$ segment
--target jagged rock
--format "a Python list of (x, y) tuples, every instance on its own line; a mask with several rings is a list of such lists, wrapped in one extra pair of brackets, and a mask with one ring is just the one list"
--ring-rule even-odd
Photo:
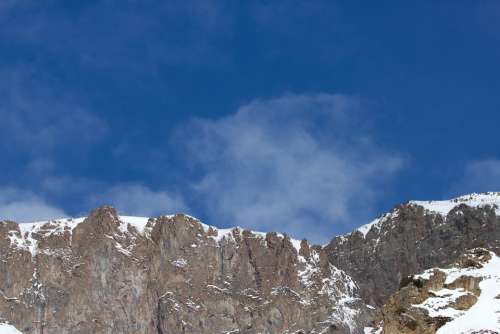
[[(485, 294), (481, 291), (482, 278), (477, 275), (462, 275), (450, 282), (442, 270), (432, 270), (432, 280), (412, 275), (434, 267), (445, 267), (453, 261), (456, 269), (479, 272), (489, 269), (500, 249), (499, 192), (461, 197), (450, 201), (406, 203), (348, 235), (336, 237), (325, 247), (291, 239), (286, 235), (248, 231), (240, 228), (220, 229), (202, 224), (195, 218), (182, 214), (149, 218), (119, 216), (115, 209), (105, 206), (92, 211), (88, 217), (19, 225), (8, 221), (0, 222), (0, 323), (8, 321), (24, 333), (143, 333), (147, 334), (206, 333), (281, 333), (286, 334), (361, 333), (376, 311), (385, 304), (374, 320), (375, 326), (386, 333), (431, 333), (448, 324), (453, 317), (443, 315), (433, 316), (419, 305), (433, 298), (443, 299), (443, 290), (460, 291), (447, 306), (460, 313), (473, 308)], [(466, 250), (484, 246), (488, 251), (478, 249), (464, 257), (460, 257)], [(488, 293), (499, 304), (498, 292)]]
[(327, 253), (319, 246), (310, 247), (306, 241), (299, 242), (277, 233), (262, 234), (240, 229), (220, 230), (202, 224), (194, 218), (184, 215), (165, 216), (148, 219), (120, 217), (113, 208), (105, 206), (92, 211), (86, 219), (62, 220), (28, 225), (9, 222), (0, 222), (0, 317), (12, 323), (24, 334), (40, 333), (142, 333), (146, 334), (211, 333), (361, 333), (371, 313), (358, 295), (358, 288), (349, 276), (329, 263)]

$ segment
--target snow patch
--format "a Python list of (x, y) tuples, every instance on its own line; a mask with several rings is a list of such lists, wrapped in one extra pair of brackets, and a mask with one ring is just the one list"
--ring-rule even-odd
[(447, 289), (442, 289), (438, 291), (428, 291), (436, 297), (430, 297), (420, 304), (413, 305), (414, 307), (421, 308), (427, 310), (430, 317), (439, 317), (456, 318), (464, 314), (464, 311), (458, 310), (451, 307), (449, 305), (455, 302), (460, 297), (470, 294), (470, 293), (461, 288), (453, 290)]
[(495, 213), (500, 216), (500, 192), (489, 192), (487, 193), (475, 193), (458, 197), (453, 199), (448, 200), (436, 201), (409, 201), (410, 204), (418, 205), (423, 207), (427, 210), (441, 215), (446, 216), (452, 209), (461, 204), (465, 204), (471, 207), (482, 207), (487, 205), (496, 207)]
[(10, 231), (9, 234), (10, 241), (12, 246), (27, 250), (31, 253), (33, 257), (38, 253), (37, 240), (33, 237), (35, 233), (45, 237), (49, 237), (55, 235), (62, 235), (67, 231), (71, 234), (74, 228), (79, 224), (85, 220), (85, 218), (81, 217), (79, 218), (68, 218), (46, 221), (41, 221), (30, 223), (19, 223), (20, 235), (14, 231)]
[(0, 323), (0, 334), (24, 334), (18, 330), (13, 326), (5, 323)]
[(365, 238), (369, 231), (373, 228), (380, 229), (381, 225), (392, 218), (395, 218), (399, 214), (397, 210), (393, 211), (385, 214), (367, 224), (361, 226), (354, 231), (359, 231), (363, 236)]
[(132, 226), (142, 235), (143, 235), (147, 224), (150, 219), (149, 217), (124, 216), (118, 216), (119, 220), (125, 224), (120, 224), (120, 228), (123, 232), (127, 230), (127, 224)]
[(378, 328), (377, 329), (372, 327), (365, 327), (364, 330), (364, 334), (382, 334), (383, 328), (382, 326)]
[(182, 258), (178, 258), (180, 259), (177, 259), (173, 261), (172, 262), (173, 265), (179, 268), (183, 268), (187, 266), (187, 264), (188, 264), (186, 260)]

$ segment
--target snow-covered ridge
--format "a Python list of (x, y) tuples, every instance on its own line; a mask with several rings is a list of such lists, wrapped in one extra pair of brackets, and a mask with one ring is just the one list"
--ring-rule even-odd
[[(446, 217), (452, 209), (461, 204), (465, 204), (471, 207), (477, 207), (490, 206), (495, 207), (496, 215), (500, 215), (500, 192), (488, 192), (486, 193), (474, 193), (447, 200), (432, 201), (419, 201), (413, 200), (408, 202), (408, 204), (421, 206), (428, 211)], [(399, 210), (395, 209), (394, 210), (381, 216), (367, 224), (360, 226), (352, 232), (358, 231), (365, 237), (372, 228), (379, 228), (383, 223), (391, 218), (396, 218)]]
[[(211, 229), (218, 234), (212, 237), (216, 242), (220, 242), (225, 238), (231, 238), (234, 230), (244, 231), (243, 227), (237, 226), (228, 228), (224, 228), (220, 229), (214, 226), (202, 223), (195, 218), (191, 217), (196, 220), (201, 224), (206, 234)], [(294, 248), (299, 252), (300, 248), (301, 240), (289, 238)], [(262, 232), (251, 230), (251, 233), (258, 237), (265, 239), (267, 232)], [(284, 235), (280, 233), (277, 233), (277, 237), (284, 238)]]
[[(29, 250), (33, 256), (37, 254), (38, 250), (37, 245), (37, 240), (33, 238), (34, 234), (40, 234), (45, 236), (58, 235), (63, 235), (66, 231), (71, 234), (73, 230), (76, 226), (84, 221), (87, 217), (80, 217), (76, 218), (65, 218), (27, 223), (20, 223), (19, 226), (21, 234), (20, 236), (13, 231), (8, 234), (12, 245)], [(119, 230), (123, 233), (127, 232), (129, 226), (134, 228), (142, 235), (148, 235), (150, 228), (146, 229), (147, 224), (150, 220), (154, 222), (156, 218), (151, 217), (125, 216), (120, 215), (118, 218), (120, 222)], [(243, 231), (244, 229), (238, 226), (229, 228), (220, 229), (214, 226), (208, 225), (203, 223), (194, 217), (186, 215), (186, 216), (201, 225), (205, 233), (208, 233), (210, 229), (218, 235), (209, 237), (215, 240), (218, 244), (224, 239), (232, 238), (233, 232), (236, 230)], [(299, 252), (301, 240), (289, 238), (295, 249)], [(267, 233), (256, 231), (251, 231), (255, 236), (265, 239)], [(175, 215), (166, 215), (161, 217), (173, 218)], [(284, 238), (284, 234), (276, 233), (279, 237)]]
[[(61, 235), (67, 232), (71, 233), (76, 226), (84, 221), (87, 217), (80, 217), (76, 218), (65, 218), (43, 221), (39, 221), (31, 223), (19, 223), (20, 235), (17, 234), (12, 231), (8, 234), (12, 245), (29, 250), (34, 257), (38, 251), (37, 243), (39, 242), (34, 237), (35, 234), (47, 237), (55, 235)], [(122, 232), (127, 230), (127, 225), (131, 225), (135, 227), (139, 233), (144, 233), (145, 228), (149, 218), (145, 217), (119, 216), (119, 220), (121, 221), (120, 229)]]
[(482, 207), (487, 205), (492, 206), (496, 206), (496, 214), (500, 216), (500, 192), (489, 192), (485, 193), (474, 193), (462, 196), (448, 200), (432, 201), (410, 201), (409, 204), (419, 205), (423, 207), (427, 210), (445, 216), (455, 207), (461, 204), (465, 204), (471, 207)]
[(366, 238), (367, 233), (373, 228), (380, 228), (381, 224), (382, 224), (388, 220), (397, 216), (398, 214), (397, 210), (393, 211), (385, 214), (367, 224), (361, 226), (354, 231), (362, 232), (360, 233)]

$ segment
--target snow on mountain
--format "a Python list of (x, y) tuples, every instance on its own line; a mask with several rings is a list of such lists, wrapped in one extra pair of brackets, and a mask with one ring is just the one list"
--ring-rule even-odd
[(139, 233), (142, 234), (144, 233), (146, 226), (148, 222), (151, 218), (147, 217), (129, 216), (119, 216), (120, 221), (126, 224), (121, 224), (121, 228), (125, 227), (126, 229), (126, 225), (130, 225), (136, 228)]
[[(80, 217), (76, 218), (65, 218), (27, 223), (23, 223), (19, 224), (21, 235), (12, 232), (9, 236), (12, 244), (30, 251), (34, 257), (38, 251), (36, 238), (32, 238), (36, 234), (42, 234), (46, 236), (58, 234), (62, 234), (67, 230), (70, 234), (76, 226), (84, 221), (87, 217)], [(136, 216), (127, 216), (119, 215), (120, 223), (119, 230), (124, 233), (128, 231), (128, 226), (132, 226), (142, 235), (147, 232), (146, 230), (147, 222), (152, 221), (153, 225), (156, 218)], [(206, 233), (211, 229), (216, 235), (211, 237), (218, 243), (225, 238), (231, 238), (234, 230), (243, 231), (244, 229), (238, 226), (234, 227), (220, 229), (214, 226), (208, 225), (203, 223), (196, 218), (186, 215), (188, 217), (200, 223)], [(290, 242), (299, 253), (301, 241), (290, 237)], [(266, 232), (252, 231), (253, 234), (263, 239), (266, 237)], [(175, 215), (166, 215), (165, 217), (171, 218)], [(283, 234), (277, 233), (278, 236), (284, 238)]]
[(15, 246), (29, 250), (34, 257), (38, 250), (37, 246), (38, 242), (33, 236), (36, 234), (40, 234), (46, 236), (63, 234), (67, 231), (71, 232), (78, 224), (84, 221), (84, 218), (66, 218), (64, 219), (60, 219), (49, 221), (40, 221), (32, 223), (25, 223), (19, 224), (20, 234), (16, 233), (15, 231), (11, 231), (9, 235), (10, 241)]
[(0, 323), (0, 334), (23, 334), (13, 326), (5, 323)]
[(435, 328), (437, 334), (494, 333), (500, 333), (500, 258), (493, 252), (480, 248), (476, 248), (468, 251), (449, 267), (445, 268), (431, 268), (418, 275), (413, 275), (409, 283), (398, 292), (381, 311), (382, 317), (375, 328), (369, 327), (365, 328), (365, 334), (393, 333), (394, 329), (411, 328), (417, 333), (422, 333), (424, 329)]
[[(452, 319), (437, 331), (437, 334), (444, 334), (477, 333), (489, 331), (500, 331), (500, 301), (499, 297), (500, 289), (500, 258), (492, 252), (488, 252), (491, 258), (480, 268), (475, 267), (442, 269), (437, 269), (447, 274), (445, 284), (451, 284), (462, 277), (476, 277), (482, 279), (479, 283), (480, 294), (475, 304), (467, 310), (461, 310), (455, 306), (455, 302), (461, 297), (472, 293), (461, 288), (457, 289), (443, 289), (434, 292), (435, 297), (431, 297), (422, 303), (414, 306), (426, 309), (431, 317), (444, 317)], [(429, 271), (426, 272), (423, 277), (428, 275)]]
[(397, 210), (395, 210), (392, 212), (387, 213), (376, 219), (367, 224), (361, 226), (354, 231), (360, 231), (363, 235), (364, 238), (372, 228), (379, 228), (381, 224), (382, 224), (391, 218), (396, 217), (398, 213)]
[[(472, 207), (495, 206), (497, 215), (500, 215), (500, 192), (489, 192), (487, 193), (475, 193), (462, 196), (448, 200), (432, 201), (409, 201), (408, 204), (421, 206), (430, 212), (439, 214), (445, 216), (455, 207), (461, 204), (465, 204)], [(66, 230), (71, 232), (77, 225), (85, 220), (85, 217), (77, 218), (66, 218), (19, 224), (21, 231), (21, 236), (12, 236), (10, 241), (22, 247), (27, 247), (34, 255), (36, 252), (36, 241), (31, 237), (33, 233), (62, 233)], [(122, 223), (120, 228), (123, 232), (127, 231), (128, 225), (133, 226), (140, 234), (144, 234), (148, 221), (155, 218), (135, 216), (118, 216)], [(355, 231), (359, 231), (365, 237), (372, 228), (379, 228), (381, 224), (397, 216), (398, 212), (396, 208), (394, 210), (381, 216), (367, 224), (358, 227)], [(212, 237), (218, 242), (224, 238), (230, 237), (235, 229), (244, 230), (240, 227), (220, 228), (202, 223), (197, 219), (191, 216), (191, 218), (201, 223), (206, 233), (211, 228), (217, 235)], [(299, 252), (301, 240), (289, 238), (293, 245)], [(253, 234), (265, 238), (266, 232), (251, 231)], [(47, 227), (49, 222), (52, 226), (51, 228)], [(279, 236), (284, 237), (280, 233)]]
[[(455, 207), (461, 204), (465, 204), (471, 207), (493, 206), (497, 215), (500, 215), (500, 192), (489, 192), (485, 193), (474, 193), (447, 200), (431, 201), (419, 201), (413, 200), (408, 202), (409, 205), (416, 205), (421, 206), (426, 210), (432, 213), (438, 214), (444, 217)], [(353, 231), (358, 231), (365, 237), (372, 228), (379, 228), (381, 224), (382, 224), (388, 220), (397, 216), (398, 212), (397, 208), (383, 215), (367, 224), (361, 226)]]
[(474, 193), (462, 196), (448, 200), (434, 201), (410, 201), (409, 204), (413, 204), (422, 206), (427, 210), (445, 216), (455, 207), (461, 204), (465, 204), (471, 207), (482, 207), (487, 205), (492, 206), (496, 206), (496, 211), (497, 215), (500, 215), (500, 192), (488, 192), (486, 193)]

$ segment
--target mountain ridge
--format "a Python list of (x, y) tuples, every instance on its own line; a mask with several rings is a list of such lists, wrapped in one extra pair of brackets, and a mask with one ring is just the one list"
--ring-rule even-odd
[[(13, 324), (24, 334), (63, 333), (248, 333), (361, 333), (406, 278), (433, 267), (446, 266), (469, 249), (484, 247), (498, 255), (500, 247), (499, 193), (468, 194), (448, 201), (409, 201), (348, 234), (336, 236), (325, 246), (311, 245), (305, 240), (294, 240), (285, 234), (255, 232), (238, 227), (221, 229), (202, 223), (194, 217), (181, 214), (156, 217), (120, 216), (113, 207), (104, 206), (94, 210), (86, 218), (62, 219), (23, 224), (7, 221), (0, 221), (0, 318)], [(100, 304), (93, 303), (95, 298), (102, 300)]]
[[(163, 216), (146, 221), (135, 218), (127, 223), (123, 222), (113, 208), (105, 206), (92, 211), (86, 219), (50, 221), (32, 224), (22, 231), (16, 222), (0, 222), (0, 315), (24, 333), (181, 333), (228, 333), (237, 330), (243, 333), (273, 333), (284, 328), (292, 332), (317, 333), (328, 331), (332, 333), (360, 332), (371, 311), (359, 298), (357, 285), (342, 271), (331, 265), (321, 247), (301, 241), (299, 250), (288, 236), (275, 233), (259, 234), (237, 228), (219, 231), (185, 215)], [(95, 304), (94, 300), (101, 300), (103, 304)]]
[[(386, 217), (394, 213), (400, 205), (414, 205), (421, 206), (428, 211), (445, 216), (455, 207), (461, 204), (467, 205), (471, 207), (477, 207), (489, 205), (498, 207), (496, 213), (500, 215), (500, 192), (486, 192), (482, 193), (471, 193), (448, 199), (442, 200), (411, 200), (397, 205), (391, 210), (380, 215), (375, 219), (368, 223), (355, 228), (350, 232), (333, 236), (332, 239), (337, 237), (346, 236), (358, 231), (365, 235), (374, 226)], [(73, 222), (78, 223), (82, 222), (87, 217), (63, 217), (31, 222), (22, 222), (18, 223), (23, 233), (27, 232), (30, 227), (38, 225), (43, 225), (50, 222)], [(119, 215), (119, 218), (125, 223), (133, 225), (139, 229), (143, 229), (149, 219), (161, 217), (172, 217), (177, 214), (166, 214), (155, 217), (138, 216), (128, 215)], [(211, 225), (207, 225), (197, 218), (188, 214), (182, 213), (177, 213), (193, 219), (197, 221), (207, 229), (211, 228), (222, 232), (222, 235), (229, 234), (234, 229), (249, 230), (256, 234), (264, 235), (270, 232), (280, 232), (275, 231), (263, 232), (239, 226), (226, 227), (222, 228)], [(301, 240), (293, 238), (290, 238), (298, 250)], [(0, 221), (11, 221), (10, 219), (0, 219)]]

